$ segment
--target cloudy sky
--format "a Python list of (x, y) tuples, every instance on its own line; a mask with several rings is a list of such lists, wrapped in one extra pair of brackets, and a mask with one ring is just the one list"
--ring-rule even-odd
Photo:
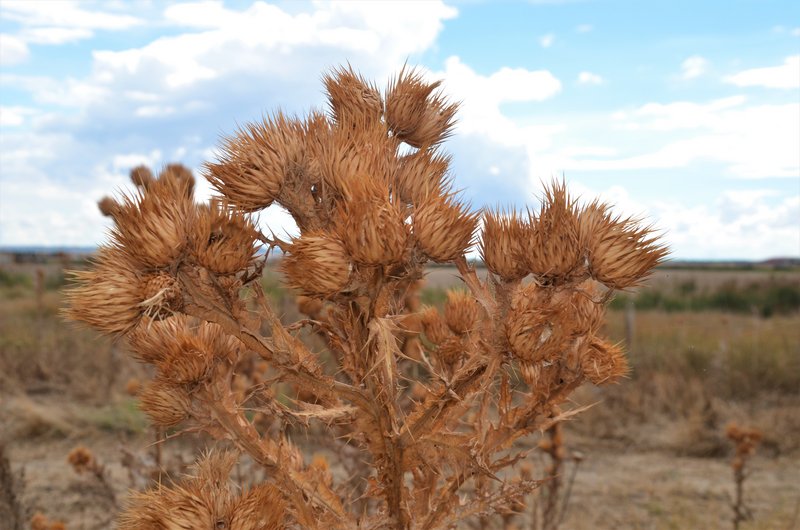
[[(543, 182), (563, 175), (574, 191), (585, 197), (601, 196), (617, 204), (621, 212), (638, 215), (662, 229), (677, 259), (761, 259), (776, 256), (800, 256), (800, 4), (792, 1), (657, 2), (587, 1), (353, 3), (171, 2), (0, 0), (0, 246), (33, 245), (89, 246), (104, 241), (107, 224), (94, 205), (101, 196), (125, 187), (127, 170), (142, 162), (156, 167), (176, 160), (195, 168), (212, 156), (219, 136), (278, 108), (297, 113), (325, 105), (319, 77), (325, 70), (345, 62), (382, 84), (407, 61), (444, 80), (445, 91), (462, 103), (459, 125), (450, 143), (456, 181), (475, 205), (534, 206)], [(287, 221), (281, 212), (269, 211), (261, 221), (274, 229)]]

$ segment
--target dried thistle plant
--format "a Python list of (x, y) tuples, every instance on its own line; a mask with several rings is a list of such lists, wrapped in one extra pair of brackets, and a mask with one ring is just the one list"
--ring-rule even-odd
[(733, 525), (734, 530), (738, 530), (740, 524), (753, 518), (752, 512), (746, 505), (744, 501), (744, 482), (749, 475), (746, 469), (747, 463), (753, 455), (763, 436), (762, 432), (753, 428), (743, 427), (731, 422), (726, 428), (726, 437), (735, 444), (735, 453), (731, 463), (735, 486), (735, 497), (731, 505), (734, 514)]
[[(120, 528), (363, 528), (422, 529), (451, 528), (468, 519), (507, 518), (541, 481), (516, 475), (513, 468), (533, 447), (526, 439), (579, 411), (557, 409), (582, 383), (608, 384), (629, 372), (624, 352), (598, 334), (611, 290), (637, 285), (667, 253), (650, 229), (612, 214), (608, 206), (596, 202), (581, 208), (563, 184), (555, 183), (546, 190), (540, 211), (521, 215), (499, 211), (473, 212), (450, 186), (449, 159), (439, 146), (451, 133), (457, 108), (416, 71), (403, 69), (383, 93), (347, 67), (325, 76), (330, 111), (295, 119), (282, 114), (246, 126), (222, 142), (222, 156), (204, 167), (205, 176), (220, 195), (205, 206), (192, 202), (193, 178), (185, 168), (170, 165), (156, 177), (144, 167), (133, 170), (134, 195), (101, 201), (102, 211), (114, 219), (111, 243), (101, 249), (91, 270), (76, 273), (66, 314), (113, 336), (127, 338), (137, 359), (155, 366), (158, 375), (138, 392), (142, 407), (156, 427), (205, 432), (249, 457), (266, 471), (267, 482), (241, 492), (227, 478), (233, 456), (214, 453), (200, 460), (197, 476), (173, 487), (158, 487), (135, 497), (120, 519)], [(262, 292), (259, 280), (266, 259), (257, 252), (262, 247), (283, 252), (281, 267), (286, 284), (303, 297), (299, 303), (309, 318), (285, 326)], [(411, 301), (430, 261), (455, 265), (466, 289), (449, 294), (443, 313)], [(301, 234), (289, 242), (259, 232), (251, 215), (275, 203), (293, 215)], [(292, 429), (325, 428), (330, 437), (327, 448), (344, 462), (308, 461), (287, 434)], [(255, 354), (267, 365), (246, 393), (235, 384), (242, 362)], [(490, 274), (482, 280), (467, 260), (480, 221), (485, 226), (478, 247)], [(309, 331), (325, 345), (313, 350), (299, 338)], [(337, 465), (356, 476), (343, 481), (332, 471)], [(282, 397), (277, 389), (296, 387), (298, 399)]]

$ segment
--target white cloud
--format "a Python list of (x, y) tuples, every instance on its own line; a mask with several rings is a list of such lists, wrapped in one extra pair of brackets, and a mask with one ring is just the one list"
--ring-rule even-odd
[(10, 66), (24, 62), (29, 56), (29, 49), (24, 41), (14, 36), (3, 33), (0, 36), (0, 66)]
[(85, 28), (44, 27), (43, 27), (25, 29), (20, 32), (20, 38), (28, 43), (48, 45), (58, 45), (89, 38), (93, 36), (93, 32), (89, 29)]
[(555, 40), (555, 34), (551, 33), (549, 33), (540, 37), (539, 40), (540, 45), (544, 48), (548, 48), (552, 46)]
[[(0, 210), (0, 244), (92, 244), (103, 240), (103, 225), (94, 201), (126, 184), (129, 167), (142, 163), (156, 166), (177, 160), (196, 167), (208, 157), (221, 132), (230, 132), (239, 123), (280, 107), (292, 113), (323, 104), (318, 73), (348, 60), (367, 77), (383, 82), (411, 56), (431, 48), (445, 21), (458, 12), (441, 2), (427, 2), (411, 9), (404, 3), (321, 3), (285, 11), (260, 1), (240, 10), (209, 2), (166, 6), (164, 17), (170, 25), (188, 30), (156, 39), (141, 47), (93, 53), (90, 74), (60, 79), (39, 75), (0, 73), (2, 85), (27, 93), (36, 102), (56, 109), (30, 118), (21, 107), (3, 108), (3, 148), (0, 152), (2, 203)], [(52, 16), (28, 2), (13, 5), (7, 12), (4, 0), (2, 17), (24, 25), (19, 32), (34, 40), (66, 41), (82, 29), (95, 30), (132, 25), (133, 19), (96, 16), (74, 17), (75, 9), (87, 11), (86, 4), (56, 3), (54, 10), (66, 16)], [(287, 213), (269, 211), (260, 217), (280, 233), (287, 226)], [(503, 95), (506, 100), (529, 99), (517, 86), (509, 86)], [(535, 81), (509, 71), (506, 80), (526, 86)], [(198, 195), (202, 198), (211, 194), (208, 184), (199, 178)], [(60, 28), (58, 34), (42, 30), (51, 27)]]
[(800, 55), (796, 55), (785, 58), (783, 65), (751, 69), (742, 71), (724, 78), (724, 82), (743, 87), (757, 86), (769, 88), (790, 89), (800, 88)]
[(561, 82), (547, 70), (532, 71), (520, 68), (515, 69), (504, 67), (488, 76), (478, 74), (456, 56), (446, 59), (444, 72), (435, 73), (434, 77), (445, 79), (445, 90), (453, 99), (462, 103), (459, 116), (458, 133), (463, 134), (479, 134), (495, 142), (508, 146), (528, 145), (535, 136), (539, 142), (546, 141), (546, 127), (538, 126), (520, 127), (501, 112), (500, 105), (505, 102), (539, 102), (553, 97), (561, 91)]
[(580, 24), (575, 28), (576, 32), (581, 33), (587, 33), (592, 31), (594, 27), (590, 24)]
[(587, 71), (579, 72), (578, 82), (582, 84), (588, 84), (597, 85), (602, 84), (604, 80), (600, 75), (592, 73)]
[(706, 160), (724, 163), (730, 176), (745, 178), (758, 178), (775, 177), (796, 178), (800, 173), (800, 106), (795, 104), (745, 105), (746, 99), (742, 96), (734, 96), (701, 104), (690, 102), (679, 102), (667, 104), (654, 103), (646, 104), (631, 112), (616, 114), (619, 128), (636, 131), (640, 141), (646, 139), (647, 134), (654, 135), (672, 133), (656, 150), (612, 160), (564, 160), (565, 167), (588, 170), (620, 170), (685, 167), (694, 162)]
[(95, 10), (84, 9), (79, 2), (67, 0), (4, 0), (1, 18), (13, 21), (25, 26), (117, 30), (126, 29), (144, 22), (140, 19), (131, 15), (111, 13)]
[(683, 61), (681, 65), (682, 73), (682, 77), (685, 79), (692, 79), (703, 75), (708, 70), (708, 61), (700, 56), (696, 55), (690, 57)]
[(26, 121), (27, 117), (39, 114), (41, 112), (34, 108), (22, 106), (0, 106), (0, 126), (9, 127), (14, 127), (22, 125)]
[(800, 27), (796, 27), (791, 30), (791, 34), (794, 36), (800, 37)]
[(641, 218), (646, 223), (653, 223), (676, 259), (735, 259), (760, 260), (781, 256), (800, 256), (800, 225), (796, 221), (800, 216), (800, 195), (781, 197), (772, 190), (724, 190), (712, 204), (688, 205), (682, 201), (660, 199), (641, 201), (632, 196), (624, 186), (615, 185), (605, 188), (594, 188), (575, 181), (569, 183), (571, 191), (585, 201), (596, 197), (612, 205), (614, 211), (626, 216)]

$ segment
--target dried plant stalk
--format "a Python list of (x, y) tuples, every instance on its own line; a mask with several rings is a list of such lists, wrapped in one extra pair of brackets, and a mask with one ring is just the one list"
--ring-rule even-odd
[[(146, 168), (136, 168), (130, 176), (138, 189), (134, 196), (102, 200), (101, 210), (113, 219), (112, 243), (102, 248), (92, 269), (76, 274), (66, 314), (111, 335), (128, 337), (136, 359), (154, 365), (158, 375), (138, 393), (143, 408), (157, 427), (205, 431), (248, 456), (267, 471), (268, 482), (244, 494), (229, 485), (230, 455), (203, 458), (198, 476), (173, 488), (157, 488), (135, 498), (121, 517), (121, 528), (183, 525), (181, 511), (160, 509), (176, 502), (221, 528), (341, 528), (444, 529), (470, 518), (487, 522), (494, 514), (508, 518), (540, 481), (515, 475), (513, 468), (531, 446), (526, 438), (578, 412), (557, 408), (582, 383), (606, 384), (617, 380), (629, 370), (623, 352), (598, 334), (609, 291), (638, 284), (666, 254), (649, 227), (610, 215), (608, 206), (596, 202), (581, 208), (560, 182), (547, 187), (540, 212), (523, 217), (502, 211), (473, 212), (451, 188), (447, 158), (438, 148), (451, 132), (456, 107), (417, 71), (403, 69), (382, 93), (347, 67), (325, 76), (331, 112), (293, 119), (282, 114), (245, 127), (223, 142), (221, 159), (204, 165), (205, 175), (220, 195), (205, 206), (191, 201), (192, 177), (182, 166), (169, 166), (156, 177)], [(299, 304), (309, 318), (285, 325), (262, 293), (260, 246), (283, 253), (281, 267), (287, 285), (303, 296)], [(443, 314), (413, 299), (429, 262), (455, 264), (466, 290), (450, 293)], [(339, 465), (361, 475), (339, 484), (326, 461), (306, 462), (299, 448), (283, 434), (287, 428), (326, 429), (332, 454), (343, 455)], [(274, 203), (283, 206), (297, 221), (300, 235), (288, 242), (260, 233), (249, 215)], [(491, 274), (482, 280), (467, 259), (480, 223), (485, 227), (478, 246)], [(256, 355), (263, 368), (248, 371), (250, 383), (243, 383), (241, 366), (250, 365)], [(323, 344), (314, 350), (299, 338), (309, 332)], [(280, 394), (293, 387), (298, 399)]]

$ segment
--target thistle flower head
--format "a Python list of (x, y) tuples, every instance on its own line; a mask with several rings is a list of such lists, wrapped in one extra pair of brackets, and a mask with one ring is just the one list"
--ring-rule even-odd
[(326, 297), (338, 293), (344, 289), (349, 282), (352, 265), (347, 250), (339, 240), (323, 232), (304, 233), (294, 240), (287, 254), (282, 260), (281, 269), (286, 277), (287, 284), (302, 294), (312, 297)]
[(480, 254), (488, 269), (502, 278), (509, 281), (520, 279), (528, 273), (524, 260), (530, 228), (515, 212), (491, 211), (486, 210), (482, 216), (483, 226), (480, 243)]
[(569, 196), (564, 183), (555, 182), (546, 188), (538, 216), (531, 215), (529, 221), (529, 233), (525, 255), (525, 261), (530, 272), (541, 281), (562, 284), (574, 278), (579, 272), (584, 260), (579, 244), (577, 209), (574, 200)]
[(161, 378), (156, 378), (145, 386), (138, 397), (141, 410), (146, 414), (154, 425), (165, 428), (174, 427), (189, 418), (192, 404), (191, 398), (186, 389)]
[(219, 528), (234, 530), (278, 530), (284, 527), (285, 507), (281, 493), (275, 486), (263, 484), (237, 494), (230, 484), (228, 477), (236, 458), (231, 453), (209, 453), (198, 463), (195, 477), (186, 477), (173, 486), (160, 485), (145, 492), (133, 494), (126, 509), (117, 523), (120, 530)]
[(138, 263), (143, 268), (162, 268), (173, 264), (183, 252), (187, 238), (187, 231), (193, 220), (194, 205), (186, 193), (185, 180), (172, 180), (165, 178), (156, 181), (143, 191), (123, 198), (114, 217), (115, 225), (112, 230), (111, 235), (116, 245), (123, 249), (132, 261)]
[(447, 326), (456, 334), (463, 334), (472, 330), (476, 324), (479, 314), (480, 308), (477, 301), (472, 295), (465, 291), (459, 290), (451, 290), (447, 292), (447, 298), (444, 308), (444, 315)]
[(323, 80), (328, 97), (331, 113), (336, 123), (342, 128), (353, 129), (367, 127), (373, 124), (379, 123), (383, 112), (383, 102), (378, 90), (350, 68), (340, 67), (325, 75)]
[(649, 275), (655, 266), (662, 262), (669, 252), (666, 246), (661, 243), (651, 227), (642, 227), (638, 220), (630, 218), (623, 219), (612, 215), (606, 205), (594, 202), (583, 209), (580, 214), (580, 233), (581, 246), (587, 250), (590, 274), (596, 279), (611, 288), (622, 289), (637, 285)]
[(182, 315), (177, 315), (169, 319), (144, 323), (129, 334), (128, 338), (135, 357), (142, 361), (156, 365), (163, 379), (177, 385), (195, 383), (207, 377), (216, 361), (232, 363), (238, 358), (239, 344), (234, 338), (224, 333), (218, 325), (207, 322), (194, 323), (190, 318)]
[(600, 385), (615, 382), (629, 373), (630, 368), (623, 350), (618, 346), (594, 336), (587, 344), (581, 355), (580, 362), (584, 377), (596, 385)]
[(426, 83), (419, 72), (403, 68), (396, 78), (390, 82), (387, 92), (385, 118), (387, 124), (396, 137), (414, 147), (427, 148), (442, 142), (450, 135), (458, 105), (450, 103), (436, 91), (441, 82)]
[(394, 188), (400, 200), (407, 204), (419, 205), (430, 195), (442, 195), (449, 184), (447, 177), (450, 163), (450, 157), (432, 150), (417, 150), (416, 152), (396, 158), (393, 176)]
[(224, 196), (233, 204), (248, 212), (256, 211), (267, 207), (279, 196), (285, 179), (300, 170), (306, 163), (303, 126), (296, 120), (291, 120), (279, 113), (258, 123), (250, 123), (233, 137), (225, 139), (221, 148), (221, 154), (217, 162), (204, 164), (204, 174), (214, 188)]
[(127, 254), (114, 247), (101, 247), (90, 270), (73, 272), (74, 285), (65, 292), (67, 304), (64, 315), (69, 319), (83, 322), (104, 333), (118, 335), (125, 334), (137, 325), (143, 313), (141, 305), (143, 301), (142, 279), (136, 268), (128, 261)]
[(369, 265), (387, 265), (401, 261), (405, 252), (409, 236), (409, 230), (403, 219), (401, 210), (385, 198), (359, 198), (345, 205), (339, 217), (338, 233), (353, 261)]
[(424, 332), (429, 341), (436, 345), (441, 344), (451, 335), (445, 322), (438, 310), (435, 307), (429, 306), (423, 308), (420, 314)]
[(419, 246), (424, 253), (436, 262), (449, 262), (464, 254), (472, 244), (479, 214), (478, 212), (469, 212), (465, 204), (453, 199), (452, 195), (431, 195), (414, 211), (413, 226), (413, 232)]
[(559, 358), (568, 346), (573, 334), (573, 326), (570, 322), (571, 318), (566, 311), (567, 307), (563, 300), (555, 298), (550, 289), (541, 288), (532, 283), (519, 286), (514, 292), (505, 326), (506, 336), (510, 344), (512, 353), (519, 359), (535, 363), (543, 361), (553, 361)]
[(212, 200), (209, 205), (198, 208), (195, 222), (191, 228), (190, 236), (192, 256), (198, 264), (220, 275), (234, 274), (246, 270), (252, 263), (256, 256), (258, 232), (251, 220), (242, 212), (231, 207), (222, 201)]

